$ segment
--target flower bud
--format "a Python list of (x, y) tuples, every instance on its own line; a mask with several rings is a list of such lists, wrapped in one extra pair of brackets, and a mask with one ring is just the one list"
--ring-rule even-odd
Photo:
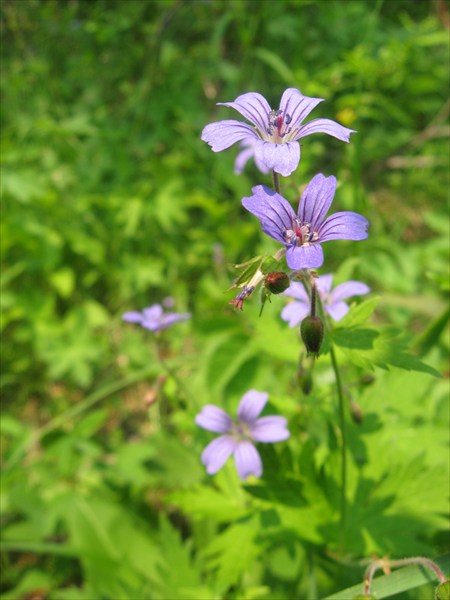
[(360, 424), (362, 423), (364, 419), (364, 415), (362, 410), (361, 407), (355, 402), (353, 400), (350, 404), (350, 409), (352, 418), (355, 423)]
[(447, 580), (439, 585), (438, 586), (435, 590), (435, 599), (438, 600), (449, 600), (450, 598), (450, 580), (447, 579)]
[(284, 272), (269, 272), (265, 278), (265, 286), (271, 293), (275, 294), (279, 294), (285, 291), (290, 285), (290, 281), (288, 275)]
[(366, 594), (362, 593), (363, 594), (359, 594), (353, 597), (352, 600), (375, 600), (375, 598), (374, 596), (370, 594)]
[(324, 329), (322, 321), (319, 316), (307, 316), (301, 323), (300, 330), (301, 336), (306, 348), (308, 354), (317, 357), (321, 346), (324, 334)]

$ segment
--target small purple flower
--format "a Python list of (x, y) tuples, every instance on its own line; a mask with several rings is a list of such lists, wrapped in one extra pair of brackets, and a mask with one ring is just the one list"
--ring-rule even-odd
[[(330, 273), (319, 277), (316, 281), (316, 287), (324, 309), (336, 322), (340, 320), (349, 312), (349, 306), (342, 300), (355, 296), (366, 294), (370, 292), (370, 288), (364, 283), (357, 281), (348, 281), (337, 286), (332, 291), (332, 281), (333, 277)], [(288, 322), (290, 327), (296, 327), (310, 312), (310, 299), (302, 283), (297, 282), (293, 282), (282, 295), (296, 299), (283, 308), (281, 315), (282, 319)]]
[(155, 304), (147, 308), (144, 308), (142, 312), (133, 311), (124, 313), (122, 317), (123, 321), (139, 323), (143, 327), (151, 331), (155, 332), (169, 327), (175, 323), (189, 319), (191, 315), (188, 313), (164, 313), (162, 306), (158, 304)]
[(297, 216), (290, 204), (279, 194), (262, 185), (252, 188), (253, 196), (242, 198), (242, 204), (247, 210), (259, 218), (264, 232), (286, 246), (286, 258), (288, 266), (293, 270), (319, 268), (323, 263), (324, 258), (321, 243), (332, 240), (340, 239), (347, 240), (362, 240), (368, 237), (367, 231), (369, 224), (365, 218), (355, 212), (339, 212), (325, 218), (333, 200), (336, 188), (336, 179), (332, 176), (327, 178), (322, 174), (317, 174), (308, 184), (301, 197)]
[(209, 404), (204, 407), (195, 419), (196, 424), (209, 431), (222, 434), (208, 445), (203, 452), (201, 459), (206, 468), (208, 474), (214, 474), (221, 469), (229, 457), (233, 454), (239, 477), (243, 480), (252, 474), (259, 478), (262, 474), (263, 469), (260, 456), (252, 442), (259, 442), (272, 443), (285, 440), (291, 436), (287, 428), (287, 420), (280, 416), (269, 416), (258, 418), (268, 399), (268, 393), (249, 390), (241, 399), (237, 412), (237, 423), (221, 408)]
[[(296, 88), (289, 88), (283, 93), (279, 108), (274, 111), (260, 93), (248, 93), (241, 95), (233, 102), (217, 103), (221, 105), (233, 108), (246, 118), (252, 125), (234, 120), (226, 120), (209, 124), (203, 129), (201, 139), (209, 144), (214, 152), (219, 152), (242, 140), (254, 140), (254, 154), (256, 164), (264, 164), (266, 169), (273, 170), (284, 176), (289, 176), (298, 166), (300, 159), (300, 145), (297, 140), (314, 133), (325, 133), (345, 142), (349, 142), (350, 135), (353, 131), (329, 119), (319, 118), (302, 125), (303, 121), (309, 114), (323, 99), (304, 96)], [(238, 169), (246, 163), (241, 156)]]

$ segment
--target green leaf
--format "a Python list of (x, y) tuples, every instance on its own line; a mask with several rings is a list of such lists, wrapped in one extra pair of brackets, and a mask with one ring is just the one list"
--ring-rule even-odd
[(192, 489), (173, 492), (165, 498), (169, 504), (173, 503), (186, 513), (191, 515), (195, 518), (200, 519), (212, 518), (216, 523), (223, 523), (241, 518), (248, 513), (248, 508), (244, 507), (238, 498), (234, 496), (221, 493), (210, 487), (201, 486), (197, 486)]
[(425, 355), (434, 346), (438, 344), (440, 336), (446, 328), (450, 317), (450, 307), (447, 307), (444, 311), (433, 320), (416, 339), (414, 343), (414, 346), (418, 351), (421, 356)]
[(209, 567), (213, 569), (217, 569), (216, 578), (217, 585), (224, 589), (228, 588), (232, 585), (236, 585), (245, 571), (251, 571), (253, 561), (262, 549), (256, 544), (256, 537), (258, 530), (256, 517), (245, 521), (233, 524), (222, 533), (214, 538), (212, 542), (203, 550), (203, 555), (207, 558)]
[(385, 327), (379, 329), (369, 328), (359, 328), (355, 326), (344, 327), (340, 326), (330, 332), (330, 337), (346, 358), (356, 365), (372, 371), (375, 366), (385, 369), (391, 366), (407, 370), (424, 372), (439, 377), (440, 373), (407, 351), (407, 343), (401, 336), (401, 332), (393, 328)]
[(346, 316), (335, 325), (335, 329), (344, 328), (348, 328), (363, 324), (371, 317), (380, 300), (380, 297), (373, 297), (357, 305), (352, 305)]
[[(160, 522), (159, 542), (161, 553), (163, 557), (163, 564), (161, 567), (161, 579), (163, 583), (161, 586), (161, 598), (168, 598), (175, 600), (196, 600), (200, 589), (205, 593), (201, 585), (201, 570), (192, 557), (191, 541), (182, 541), (180, 532), (175, 529), (167, 519), (162, 518)], [(207, 592), (208, 597), (211, 591)]]

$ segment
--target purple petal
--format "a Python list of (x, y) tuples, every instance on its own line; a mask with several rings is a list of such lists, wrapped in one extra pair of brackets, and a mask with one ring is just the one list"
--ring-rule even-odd
[(281, 144), (275, 144), (272, 142), (258, 140), (255, 145), (255, 157), (266, 165), (267, 168), (275, 171), (285, 177), (289, 176), (298, 166), (300, 159), (300, 146), (298, 142), (294, 141)]
[(235, 174), (241, 174), (246, 164), (250, 158), (254, 157), (255, 164), (259, 171), (266, 175), (270, 171), (263, 162), (256, 157), (254, 148), (255, 144), (255, 140), (251, 139), (246, 139), (241, 142), (242, 150), (237, 156), (235, 161), (234, 170)]
[(350, 134), (356, 132), (343, 126), (332, 120), (320, 118), (312, 121), (302, 126), (296, 139), (299, 139), (314, 133), (325, 133), (345, 142), (350, 142)]
[(195, 423), (199, 426), (209, 431), (217, 433), (226, 433), (233, 427), (233, 422), (230, 416), (223, 410), (217, 406), (208, 404), (204, 406), (199, 414), (195, 418)]
[(308, 314), (310, 310), (309, 301), (305, 302), (300, 302), (296, 301), (290, 303), (284, 307), (281, 313), (281, 317), (283, 320), (288, 322), (291, 328), (296, 327)]
[(345, 302), (339, 301), (340, 302), (335, 302), (326, 306), (325, 307), (325, 311), (336, 321), (340, 320), (349, 312), (349, 308)]
[(234, 167), (234, 173), (238, 175), (242, 173), (246, 164), (250, 158), (252, 158), (254, 154), (254, 150), (252, 146), (243, 150), (236, 156)]
[(353, 296), (363, 295), (370, 292), (370, 288), (365, 284), (361, 282), (352, 280), (341, 284), (336, 287), (331, 294), (330, 299), (330, 303), (337, 302)]
[(259, 419), (254, 423), (251, 429), (251, 435), (255, 441), (260, 442), (272, 443), (285, 440), (289, 438), (290, 434), (286, 427), (287, 427), (287, 421), (284, 417), (278, 416), (268, 416)]
[(175, 323), (180, 322), (187, 320), (191, 317), (191, 313), (170, 313), (165, 315), (161, 318), (160, 327), (165, 328)]
[(313, 98), (302, 95), (300, 91), (294, 88), (289, 88), (283, 93), (280, 104), (280, 108), (283, 112), (283, 115), (289, 114), (292, 120), (290, 126), (293, 130), (301, 124), (301, 123), (308, 115), (323, 99), (319, 98)]
[[(270, 168), (268, 168), (266, 164), (257, 156), (254, 153), (254, 157), (255, 163), (259, 171), (264, 174), (268, 174), (270, 172)], [(255, 152), (254, 148), (253, 151), (254, 152)]]
[(251, 92), (239, 96), (234, 102), (218, 103), (218, 105), (232, 107), (245, 117), (249, 121), (259, 129), (261, 133), (267, 133), (269, 113), (271, 112), (271, 108), (265, 98), (261, 94)]
[(285, 244), (285, 240), (284, 233), (286, 229), (291, 229), (295, 214), (290, 204), (281, 196), (275, 192), (264, 186), (260, 185), (252, 188), (253, 196), (242, 198), (242, 204), (247, 210), (259, 218), (264, 232), (278, 241)]
[(323, 275), (316, 279), (316, 286), (319, 292), (320, 296), (323, 302), (328, 297), (331, 291), (333, 278), (331, 274)]
[(131, 311), (123, 314), (122, 317), (123, 320), (129, 322), (136, 322), (140, 323), (141, 322), (143, 318), (142, 313), (135, 311)]
[(243, 421), (246, 423), (253, 423), (262, 411), (268, 399), (268, 393), (264, 392), (259, 392), (255, 390), (250, 390), (242, 397), (238, 407), (237, 413), (239, 421)]
[(219, 152), (229, 147), (239, 141), (249, 137), (258, 137), (256, 133), (252, 127), (244, 123), (233, 120), (225, 120), (207, 125), (202, 132), (201, 139), (209, 144), (214, 152)]
[(368, 232), (369, 222), (365, 218), (358, 214), (353, 212), (339, 212), (329, 216), (318, 230), (319, 238), (321, 242), (338, 239), (353, 240), (362, 240), (368, 238)]
[(201, 461), (205, 466), (208, 474), (213, 474), (221, 469), (231, 454), (236, 451), (237, 443), (231, 436), (223, 435), (216, 439), (206, 446), (201, 456)]
[(263, 472), (261, 459), (255, 447), (249, 441), (243, 441), (238, 443), (237, 447), (234, 453), (234, 457), (238, 474), (242, 480), (246, 480), (249, 475), (254, 475), (259, 478)]
[(309, 297), (302, 283), (298, 282), (292, 282), (288, 288), (284, 291), (282, 295), (287, 297), (291, 297), (302, 302), (306, 302), (309, 303)]
[(336, 179), (334, 176), (326, 177), (320, 173), (313, 177), (307, 186), (303, 193), (299, 203), (298, 214), (299, 218), (302, 223), (310, 223), (313, 231), (317, 231), (322, 223), (330, 207), (333, 200), (336, 188)]
[(323, 263), (324, 258), (322, 249), (319, 243), (315, 243), (314, 245), (296, 247), (298, 246), (292, 246), (287, 248), (286, 255), (287, 264), (290, 269), (295, 270), (315, 268), (319, 268)]
[(163, 309), (161, 305), (157, 304), (154, 304), (151, 306), (143, 309), (142, 314), (144, 319), (147, 320), (152, 320), (159, 319), (163, 314)]

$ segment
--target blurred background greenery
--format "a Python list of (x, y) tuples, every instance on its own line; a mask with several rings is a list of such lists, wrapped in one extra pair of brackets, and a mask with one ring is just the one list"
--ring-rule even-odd
[[(147, 334), (121, 322), (121, 314), (173, 296), (176, 310), (193, 312), (193, 321), (169, 332), (166, 351), (181, 378), (209, 365), (213, 389), (221, 373), (220, 395), (238, 393), (258, 365), (247, 357), (225, 376), (221, 368), (245, 342), (258, 309), (255, 297), (242, 316), (233, 314), (226, 291), (235, 275), (229, 265), (275, 247), (271, 240), (263, 239), (257, 222), (241, 208), (240, 200), (254, 183), (269, 183), (249, 164), (241, 177), (232, 175), (236, 148), (215, 155), (199, 138), (203, 126), (212, 121), (234, 117), (233, 111), (214, 105), (248, 91), (260, 91), (275, 108), (285, 87), (297, 87), (305, 95), (325, 98), (312, 117), (329, 117), (357, 130), (349, 146), (322, 134), (309, 137), (302, 142), (302, 161), (293, 181), (283, 182), (285, 195), (293, 202), (314, 173), (336, 174), (339, 182), (335, 210), (357, 210), (371, 220), (370, 238), (363, 244), (339, 243), (325, 249), (325, 270), (365, 281), (383, 298), (376, 319), (402, 328), (437, 369), (445, 369), (447, 350), (448, 239), (449, 77), (448, 50), (449, 4), (443, 0), (154, 1), (2, 0), (2, 16), (2, 324), (3, 459), (8, 467), (4, 514), (9, 539), (35, 541), (81, 537), (77, 557), (90, 552), (88, 507), (94, 514), (111, 511), (110, 492), (117, 502), (110, 520), (158, 520), (164, 490), (176, 488), (187, 461), (196, 479), (202, 477), (197, 455), (179, 446), (181, 454), (168, 471), (155, 450), (126, 445), (149, 434), (146, 412), (162, 385), (173, 406), (183, 405), (174, 379), (164, 382)], [(16, 546), (4, 559), (8, 574), (3, 581), (15, 599), (34, 589), (58, 590), (54, 598), (92, 598), (68, 587), (90, 579), (89, 563)], [(161, 539), (177, 541), (185, 526), (182, 518), (175, 526), (160, 520)], [(74, 483), (85, 490), (83, 510), (72, 509)], [(159, 465), (160, 476), (152, 476), (137, 467), (144, 458)], [(117, 587), (97, 597), (135, 597)], [(228, 331), (235, 335), (221, 356), (219, 341)], [(114, 551), (96, 571), (110, 572), (115, 557)], [(140, 557), (135, 569), (141, 575), (152, 557)], [(190, 431), (179, 415), (179, 441)], [(74, 522), (62, 524), (64, 512), (72, 510)], [(198, 394), (197, 406), (216, 399)], [(175, 452), (168, 437), (167, 456)], [(78, 408), (83, 420), (72, 419)]]

